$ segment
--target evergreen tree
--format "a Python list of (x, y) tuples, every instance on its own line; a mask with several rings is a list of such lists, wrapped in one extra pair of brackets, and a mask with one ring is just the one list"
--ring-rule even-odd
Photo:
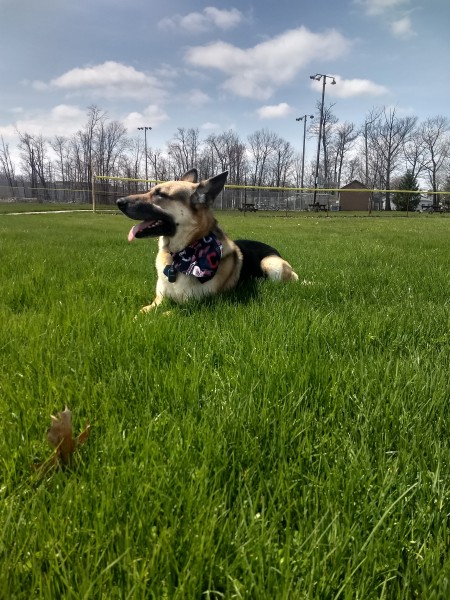
[(398, 185), (398, 190), (407, 190), (410, 192), (395, 193), (394, 198), (394, 202), (398, 211), (412, 211), (416, 210), (420, 202), (421, 196), (418, 186), (416, 176), (411, 171), (407, 170), (405, 174), (401, 179)]

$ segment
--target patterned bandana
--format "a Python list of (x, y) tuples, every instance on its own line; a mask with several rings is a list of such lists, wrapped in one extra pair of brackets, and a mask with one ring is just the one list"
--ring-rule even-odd
[(222, 252), (222, 244), (212, 232), (210, 234), (196, 241), (179, 252), (172, 253), (173, 264), (165, 267), (164, 272), (169, 279), (169, 282), (174, 282), (176, 274), (174, 271), (197, 277), (200, 283), (204, 283), (213, 278), (218, 268)]

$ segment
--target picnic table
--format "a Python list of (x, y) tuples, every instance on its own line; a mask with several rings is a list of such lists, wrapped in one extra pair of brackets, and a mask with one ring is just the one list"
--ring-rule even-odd
[(317, 212), (322, 211), (327, 211), (327, 204), (313, 203), (308, 205), (310, 210)]
[(240, 207), (238, 209), (239, 211), (250, 212), (256, 212), (257, 210), (257, 209), (254, 203), (245, 203)]

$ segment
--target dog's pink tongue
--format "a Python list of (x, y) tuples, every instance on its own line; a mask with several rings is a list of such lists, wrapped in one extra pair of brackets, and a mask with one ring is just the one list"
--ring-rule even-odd
[(131, 242), (135, 239), (137, 233), (143, 229), (145, 225), (145, 222), (143, 222), (133, 226), (129, 232), (128, 237), (128, 241)]

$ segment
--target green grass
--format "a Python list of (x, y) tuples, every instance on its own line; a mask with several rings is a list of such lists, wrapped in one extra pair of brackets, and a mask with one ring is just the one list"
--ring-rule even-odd
[[(448, 598), (450, 569), (449, 329), (450, 321), (450, 219), (426, 216), (409, 219), (306, 216), (218, 215), (232, 237), (250, 237), (276, 245), (307, 284), (278, 285), (265, 281), (235, 294), (154, 313), (132, 320), (139, 308), (153, 299), (155, 241), (126, 242), (130, 222), (120, 215), (73, 213), (69, 215), (0, 216), (0, 533), (0, 598), (114, 598), (373, 599)], [(31, 466), (51, 454), (45, 438), (49, 415), (70, 406), (77, 432), (90, 420), (93, 431), (71, 467), (38, 478)]]

